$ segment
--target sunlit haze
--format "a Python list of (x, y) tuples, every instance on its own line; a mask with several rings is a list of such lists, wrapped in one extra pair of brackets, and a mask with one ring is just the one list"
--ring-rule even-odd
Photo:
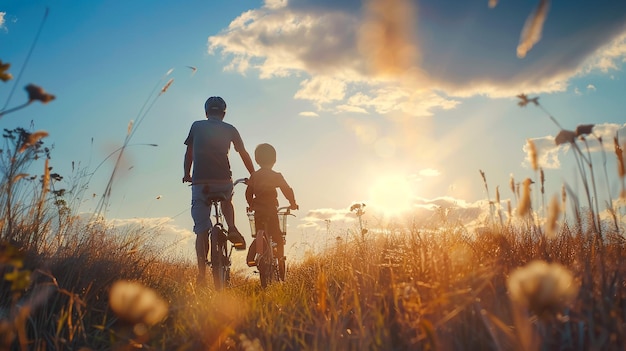
[[(50, 166), (65, 178), (57, 187), (71, 187), (83, 171), (89, 178), (88, 188), (75, 206), (76, 213), (92, 213), (97, 209), (132, 120), (132, 136), (114, 180), (105, 217), (116, 225), (134, 224), (154, 229), (160, 239), (174, 253), (192, 260), (193, 241), (189, 186), (182, 183), (184, 142), (193, 121), (204, 119), (203, 105), (208, 96), (221, 95), (228, 105), (225, 121), (237, 127), (251, 155), (258, 144), (268, 142), (278, 150), (275, 170), (281, 172), (293, 188), (300, 208), (290, 220), (287, 248), (291, 258), (334, 244), (336, 236), (357, 232), (359, 221), (350, 207), (356, 203), (366, 203), (365, 224), (373, 227), (382, 217), (394, 217), (397, 225), (431, 217), (436, 209), (447, 209), (464, 223), (480, 226), (489, 216), (489, 200), (494, 200), (497, 186), (502, 204), (516, 200), (508, 182), (538, 177), (528, 160), (527, 139), (535, 140), (540, 165), (545, 171), (547, 197), (560, 193), (563, 182), (580, 191), (575, 162), (568, 144), (558, 145), (553, 140), (560, 130), (549, 117), (550, 113), (568, 131), (581, 124), (595, 124), (594, 135), (603, 136), (605, 155), (595, 138), (589, 138), (592, 155), (600, 161), (606, 154), (609, 179), (617, 179), (612, 139), (625, 140), (626, 42), (626, 1), (461, 1), (357, 0), (223, 1), (84, 1), (34, 0), (0, 2), (0, 61), (10, 63), (14, 80), (0, 84), (0, 103), (15, 106), (26, 102), (24, 86), (33, 82), (57, 97), (50, 104), (34, 104), (0, 119), (3, 128), (28, 127), (49, 132), (45, 144), (53, 146)], [(243, 184), (234, 190), (237, 224), (250, 243)], [(619, 184), (598, 176), (598, 194), (619, 198)], [(239, 156), (231, 148), (230, 159), (234, 179), (249, 176)], [(540, 98), (541, 108), (531, 103), (521, 108), (517, 94)], [(25, 62), (48, 7), (49, 12), (26, 66)], [(243, 265), (244, 253), (235, 253), (235, 260)], [(483, 170), (489, 186), (486, 190), (479, 170)], [(171, 78), (171, 87), (158, 94)], [(18, 86), (9, 100), (13, 84)]]

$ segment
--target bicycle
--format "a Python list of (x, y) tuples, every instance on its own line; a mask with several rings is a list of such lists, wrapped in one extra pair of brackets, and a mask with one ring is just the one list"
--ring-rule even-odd
[[(286, 273), (286, 257), (284, 254), (284, 247), (286, 243), (287, 225), (287, 220), (288, 216), (296, 216), (292, 214), (289, 206), (278, 208), (277, 212), (282, 239), (282, 243), (278, 243), (274, 242), (273, 238), (267, 227), (267, 223), (262, 223), (264, 229), (258, 229), (255, 222), (254, 212), (248, 212), (248, 217), (250, 221), (253, 237), (255, 237), (256, 255), (255, 261), (258, 271), (262, 288), (266, 288), (270, 284), (275, 281), (285, 281)], [(283, 248), (283, 253), (282, 257), (278, 257), (278, 247), (280, 244)]]
[[(232, 262), (231, 257), (234, 247), (228, 239), (228, 232), (224, 227), (222, 222), (223, 216), (221, 209), (220, 202), (227, 201), (225, 194), (220, 194), (216, 196), (208, 198), (209, 208), (214, 214), (215, 222), (208, 234), (210, 245), (210, 262), (207, 258), (206, 262), (207, 266), (211, 268), (214, 280), (215, 290), (221, 290), (230, 284), (230, 270)], [(238, 184), (247, 182), (248, 178), (242, 178), (236, 180), (233, 184), (233, 189)]]

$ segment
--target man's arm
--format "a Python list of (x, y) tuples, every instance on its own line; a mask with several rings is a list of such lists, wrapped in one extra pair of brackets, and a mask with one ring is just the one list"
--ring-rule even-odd
[(241, 158), (246, 168), (249, 172), (251, 174), (255, 171), (254, 166), (254, 165), (250, 156), (245, 147), (241, 147), (238, 151)]
[(191, 171), (191, 167), (193, 159), (193, 148), (191, 145), (187, 145), (187, 147), (184, 158), (184, 175), (182, 181), (185, 182), (192, 182)]

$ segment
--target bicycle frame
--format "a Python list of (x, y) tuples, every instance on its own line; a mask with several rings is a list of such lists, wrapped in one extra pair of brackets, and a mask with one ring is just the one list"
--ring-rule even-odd
[[(228, 233), (223, 224), (223, 216), (220, 204), (223, 201), (228, 201), (223, 197), (214, 197), (208, 199), (210, 205), (210, 209), (214, 214), (215, 222), (208, 234), (209, 238), (210, 247), (209, 254), (211, 259), (205, 262), (212, 270), (215, 288), (220, 290), (230, 285), (230, 270), (232, 262), (231, 257), (234, 248), (228, 239)], [(237, 184), (247, 182), (247, 178), (237, 179), (233, 184), (233, 189)]]
[[(282, 207), (278, 209), (279, 222), (279, 226), (282, 236), (282, 243), (275, 243), (271, 234), (267, 228), (267, 223), (265, 223), (265, 227), (256, 231), (256, 245), (257, 259), (256, 259), (258, 271), (260, 275), (261, 286), (264, 288), (275, 281), (284, 281), (286, 276), (286, 257), (284, 254), (284, 245), (286, 244), (287, 222), (287, 216), (292, 215), (289, 207)], [(282, 244), (283, 248), (283, 256), (278, 258), (278, 246)]]

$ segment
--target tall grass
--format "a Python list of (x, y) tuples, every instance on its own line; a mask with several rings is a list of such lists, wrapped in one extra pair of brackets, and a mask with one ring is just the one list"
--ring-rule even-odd
[[(587, 143), (579, 137), (591, 134), (592, 126), (567, 132), (535, 99), (520, 95), (520, 105), (533, 104), (542, 108), (560, 130), (556, 142), (571, 143), (582, 182), (586, 207), (579, 202), (578, 195), (566, 183), (560, 200), (552, 200), (547, 221), (536, 208), (544, 207), (543, 171), (533, 166), (540, 182), (510, 180), (516, 208), (508, 201), (506, 215), (502, 209), (498, 186), (492, 201), (485, 173), (481, 172), (493, 219), (480, 233), (448, 221), (445, 215), (428, 227), (414, 223), (401, 229), (364, 228), (364, 203), (350, 209), (359, 217), (359, 236), (337, 242), (336, 246), (288, 266), (287, 281), (262, 289), (257, 279), (234, 271), (232, 288), (221, 291), (195, 285), (195, 264), (163, 256), (150, 242), (155, 233), (139, 227), (124, 232), (107, 224), (101, 215), (107, 208), (116, 175), (115, 166), (97, 210), (89, 221), (75, 214), (72, 201), (84, 187), (80, 174), (77, 187), (59, 188), (63, 177), (51, 171), (50, 150), (43, 145), (44, 134), (20, 128), (5, 131), (0, 167), (0, 350), (15, 350), (451, 350), (622, 350), (626, 344), (626, 267), (623, 263), (626, 244), (617, 208), (610, 202), (611, 221), (601, 221), (594, 166)], [(30, 86), (28, 103), (0, 110), (0, 116), (27, 106), (31, 101), (50, 102), (54, 96)], [(134, 125), (130, 125), (118, 158), (155, 100), (149, 98)], [(624, 198), (624, 163), (621, 144), (615, 138), (615, 154)], [(541, 186), (541, 206), (529, 196), (531, 188)], [(567, 201), (574, 210), (567, 221), (563, 213)], [(4, 78), (8, 66), (0, 62)], [(603, 162), (605, 179), (610, 178)], [(159, 94), (168, 89), (171, 79)]]
[[(494, 221), (478, 234), (441, 216), (440, 222), (424, 228), (416, 223), (401, 230), (362, 230), (354, 239), (339, 241), (334, 247), (289, 266), (287, 281), (262, 290), (257, 280), (235, 271), (232, 288), (220, 292), (194, 285), (195, 265), (164, 257), (149, 243), (153, 233), (136, 228), (123, 233), (101, 221), (82, 221), (79, 217), (60, 211), (59, 202), (63, 194), (45, 197), (54, 181), (46, 161), (43, 176), (15, 176), (18, 171), (7, 167), (1, 185), (12, 190), (3, 192), (3, 219), (0, 267), (2, 277), (0, 299), (0, 350), (128, 350), (138, 348), (162, 350), (363, 350), (526, 350), (557, 349), (580, 350), (619, 350), (626, 342), (623, 326), (626, 319), (626, 268), (623, 263), (626, 242), (619, 226), (606, 225), (599, 246), (592, 211), (582, 209), (574, 222), (560, 220), (553, 236), (548, 237), (533, 203), (524, 205), (527, 216)], [(524, 202), (532, 183), (526, 181), (515, 201)], [(34, 150), (46, 150), (41, 140), (27, 148), (34, 163)], [(20, 143), (9, 145), (7, 150), (22, 149)], [(17, 167), (16, 159), (7, 160), (9, 166)], [(486, 175), (481, 172), (487, 190)], [(52, 224), (63, 220), (64, 226)]]

